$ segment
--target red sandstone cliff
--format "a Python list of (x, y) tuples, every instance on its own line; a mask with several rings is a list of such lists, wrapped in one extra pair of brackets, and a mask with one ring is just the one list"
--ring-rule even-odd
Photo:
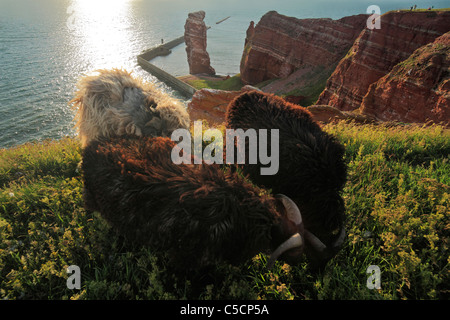
[[(337, 20), (327, 18), (315, 19), (299, 19), (282, 15), (272, 11), (265, 14), (255, 27), (253, 22), (250, 24), (245, 42), (245, 47), (241, 62), (241, 80), (247, 84), (255, 84), (274, 78), (280, 79), (265, 87), (264, 91), (276, 93), (284, 93), (299, 89), (298, 95), (306, 96), (316, 89), (316, 98), (323, 88), (327, 79), (331, 74), (339, 61), (346, 53), (362, 30), (366, 25), (367, 15), (359, 15), (347, 17)], [(301, 91), (307, 89), (305, 93)]]
[[(438, 11), (418, 12), (403, 11), (401, 12), (389, 12), (381, 16), (381, 29), (364, 29), (359, 36), (346, 56), (339, 64), (327, 82), (326, 88), (319, 97), (317, 104), (325, 104), (333, 106), (341, 110), (353, 110), (359, 107), (371, 84), (376, 82), (390, 72), (393, 67), (410, 56), (418, 48), (432, 42), (438, 37), (450, 30), (450, 11)], [(366, 111), (375, 109), (374, 105), (367, 100)], [(387, 102), (388, 93), (383, 93)], [(400, 90), (397, 95), (401, 94)]]
[[(450, 126), (449, 95), (450, 84), (449, 75), (449, 51), (450, 11), (404, 12), (388, 12), (381, 17), (381, 29), (366, 30), (366, 15), (348, 17), (335, 21), (328, 19), (298, 19), (286, 17), (274, 12), (267, 13), (256, 26), (252, 22), (247, 32), (244, 53), (241, 62), (241, 77), (243, 82), (254, 84), (270, 79), (278, 78), (262, 88), (263, 92), (290, 93), (289, 99), (305, 106), (302, 95), (310, 93), (325, 86), (324, 76), (332, 74), (318, 100), (311, 110), (316, 120), (325, 122), (337, 119), (351, 119), (362, 122), (374, 120), (413, 122), (443, 122)], [(218, 95), (200, 96), (192, 100), (190, 111), (193, 118), (209, 118), (214, 122), (221, 122), (228, 101), (237, 93), (213, 92)], [(346, 112), (360, 108), (356, 113)], [(221, 100), (216, 104), (219, 95)]]
[(205, 11), (197, 11), (199, 12), (189, 13), (188, 17), (185, 24), (185, 32), (184, 37), (185, 39), (187, 56), (190, 72), (190, 74), (215, 74), (215, 70), (211, 67), (209, 54), (206, 50), (207, 42), (207, 28), (204, 21), (205, 15)]
[(228, 105), (234, 98), (247, 91), (256, 90), (256, 88), (249, 86), (245, 86), (239, 91), (229, 91), (213, 89), (203, 89), (196, 91), (187, 107), (188, 112), (192, 121), (206, 119), (209, 125), (213, 126), (222, 124), (225, 120), (225, 115)]
[(368, 92), (363, 99), (360, 112), (384, 121), (393, 120), (405, 122), (418, 122), (423, 123), (430, 120), (436, 123), (443, 122), (450, 126), (450, 32), (446, 32), (432, 43), (417, 49), (409, 58), (398, 64), (386, 75), (370, 86)]

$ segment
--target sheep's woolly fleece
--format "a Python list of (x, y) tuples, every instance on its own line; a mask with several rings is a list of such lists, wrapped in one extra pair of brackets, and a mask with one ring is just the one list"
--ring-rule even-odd
[(87, 146), (90, 141), (99, 139), (125, 135), (146, 136), (170, 136), (173, 130), (180, 128), (189, 129), (190, 119), (183, 103), (160, 90), (150, 83), (146, 83), (139, 79), (131, 76), (129, 72), (119, 69), (111, 70), (98, 70), (95, 74), (83, 77), (77, 85), (78, 89), (70, 103), (76, 111), (76, 128), (83, 147)]
[[(85, 208), (100, 212), (118, 232), (133, 242), (151, 246), (154, 250), (166, 253), (176, 268), (189, 270), (215, 263), (222, 260), (237, 263), (271, 247), (271, 237), (275, 234), (281, 234), (280, 217), (275, 207), (275, 200), (273, 196), (265, 194), (232, 170), (224, 170), (218, 165), (176, 165), (170, 159), (171, 150), (176, 144), (167, 137), (150, 138), (117, 137), (107, 141), (93, 141), (83, 150), (84, 194)], [(279, 242), (286, 239), (279, 235)]]
[[(245, 165), (241, 165), (242, 172), (249, 175), (251, 181), (261, 187), (270, 188), (274, 194), (280, 193), (289, 197), (298, 205), (306, 228), (320, 239), (330, 249), (341, 235), (345, 224), (345, 205), (341, 195), (342, 190), (347, 178), (347, 167), (344, 159), (345, 151), (344, 146), (333, 136), (322, 130), (320, 126), (313, 120), (310, 113), (304, 108), (287, 102), (283, 99), (274, 95), (253, 91), (242, 94), (235, 98), (228, 107), (225, 127), (233, 129), (279, 129), (279, 171), (274, 175), (260, 175), (261, 164), (250, 164), (246, 158)], [(336, 253), (333, 249), (329, 256), (318, 259), (325, 260)], [(246, 141), (245, 153), (248, 158), (248, 141)], [(309, 256), (310, 263), (313, 258)], [(322, 260), (317, 264), (323, 264)]]

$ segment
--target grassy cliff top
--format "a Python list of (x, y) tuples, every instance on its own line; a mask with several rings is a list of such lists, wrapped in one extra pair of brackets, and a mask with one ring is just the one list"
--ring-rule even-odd
[(180, 80), (185, 82), (199, 90), (204, 88), (209, 89), (214, 89), (230, 91), (238, 91), (245, 85), (241, 81), (240, 73), (230, 77), (221, 76), (199, 75), (187, 75), (178, 77)]
[(441, 12), (450, 11), (450, 8), (434, 8), (430, 9), (426, 8), (418, 8), (411, 10), (408, 8), (406, 9), (392, 10), (388, 12), (399, 12), (397, 11), (404, 12), (430, 12), (428, 11)]
[[(170, 273), (163, 257), (155, 257), (149, 248), (135, 246), (115, 234), (98, 214), (84, 210), (82, 198), (82, 177), (77, 166), (81, 159), (79, 142), (70, 138), (20, 146), (0, 151), (0, 299), (280, 299), (449, 299), (450, 285), (449, 267), (450, 255), (448, 234), (450, 209), (450, 133), (437, 125), (425, 128), (407, 125), (394, 127), (337, 123), (323, 128), (336, 136), (346, 146), (346, 158), (349, 168), (349, 177), (343, 193), (347, 209), (347, 238), (342, 250), (320, 274), (309, 271), (307, 263), (291, 267), (278, 261), (272, 271), (266, 269), (266, 256), (261, 254), (239, 267), (221, 265), (210, 271), (213, 280), (201, 286), (174, 276)], [(68, 289), (66, 268), (70, 265), (78, 265), (81, 271), (81, 289)], [(366, 272), (369, 265), (378, 265), (381, 271), (381, 289), (368, 289), (366, 283), (368, 276)]]

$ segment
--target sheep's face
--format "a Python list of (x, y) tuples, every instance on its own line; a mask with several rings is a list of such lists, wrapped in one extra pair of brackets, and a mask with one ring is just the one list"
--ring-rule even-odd
[(272, 242), (274, 245), (272, 254), (268, 263), (268, 267), (271, 268), (276, 259), (280, 258), (291, 264), (295, 264), (299, 262), (303, 254), (305, 241), (304, 238), (304, 228), (301, 214), (296, 204), (291, 199), (286, 196), (280, 194), (275, 197), (276, 203), (276, 209), (279, 215), (279, 222), (273, 226), (272, 235)]
[[(345, 236), (344, 224), (345, 216), (345, 206), (341, 194), (343, 188), (346, 181), (347, 171), (344, 156), (345, 150), (334, 138), (321, 131), (315, 131), (313, 143), (306, 141), (302, 144), (297, 143), (296, 148), (290, 146), (286, 149), (296, 153), (285, 170), (293, 172), (294, 179), (287, 179), (286, 183), (291, 189), (291, 193), (288, 194), (297, 204), (302, 214), (305, 229), (314, 236), (306, 237), (305, 252), (312, 268), (321, 267), (339, 251)], [(315, 239), (320, 239), (321, 245)]]
[(152, 110), (151, 116), (145, 124), (143, 128), (143, 135), (148, 136), (155, 136), (170, 137), (174, 130), (179, 129), (184, 129), (189, 130), (190, 121), (189, 120), (189, 116), (186, 111), (184, 107), (179, 103), (175, 101), (170, 101), (170, 104), (166, 104), (162, 103), (158, 104), (155, 109)]
[(143, 82), (124, 70), (114, 69), (110, 70), (99, 70), (92, 75), (80, 79), (75, 97), (70, 102), (76, 110), (77, 127), (83, 148), (92, 140), (128, 135), (138, 136), (170, 136), (173, 130), (180, 128), (189, 129), (189, 115), (180, 101), (159, 90), (152, 84)]
[[(274, 246), (272, 255), (268, 264), (269, 268), (273, 265), (274, 261), (279, 258), (292, 265), (302, 262), (306, 256), (311, 267), (314, 269), (323, 267), (339, 251), (345, 237), (345, 230), (340, 221), (336, 221), (336, 228), (331, 231), (327, 231), (328, 226), (321, 224), (318, 228), (308, 229), (304, 218), (295, 202), (283, 195), (276, 195), (278, 203), (277, 210), (280, 214), (280, 222), (274, 228), (272, 234)], [(344, 210), (343, 205), (334, 203), (337, 206), (331, 210)], [(335, 225), (332, 222), (330, 226)], [(313, 232), (310, 230), (318, 230)]]
[(318, 199), (300, 202), (299, 206), (304, 218), (305, 238), (305, 254), (311, 267), (314, 269), (324, 267), (327, 262), (337, 254), (341, 247), (345, 237), (344, 217), (345, 209), (343, 200), (338, 194), (328, 199)]
[[(346, 166), (343, 159), (344, 150), (337, 142), (324, 135), (316, 139), (325, 139), (315, 148), (300, 144), (290, 145), (292, 141), (284, 142), (280, 149), (290, 151), (294, 154), (284, 155), (284, 159), (289, 159), (285, 164), (280, 159), (280, 174), (275, 180), (273, 191), (288, 195), (297, 205), (301, 213), (305, 231), (303, 235), (305, 239), (304, 251), (312, 268), (321, 268), (339, 251), (345, 236), (344, 226), (345, 214), (345, 207), (344, 202), (340, 194), (346, 181)], [(305, 149), (314, 150), (313, 156), (304, 156)], [(266, 180), (263, 184), (270, 186), (270, 181)], [(325, 148), (319, 145), (326, 144)]]

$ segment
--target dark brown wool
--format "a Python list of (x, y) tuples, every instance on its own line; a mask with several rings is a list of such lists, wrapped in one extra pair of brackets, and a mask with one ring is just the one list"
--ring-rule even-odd
[(121, 234), (133, 241), (149, 246), (158, 251), (167, 253), (173, 263), (181, 268), (194, 268), (224, 261), (239, 263), (254, 256), (255, 254), (272, 250), (292, 234), (286, 234), (286, 224), (280, 218), (277, 200), (253, 185), (237, 174), (217, 165), (176, 165), (171, 160), (171, 152), (175, 143), (168, 138), (132, 137), (111, 138), (107, 141), (93, 141), (84, 149), (82, 166), (85, 190), (84, 198), (87, 209), (99, 211), (106, 220)]
[[(344, 227), (344, 202), (340, 195), (346, 180), (346, 165), (344, 161), (344, 147), (332, 136), (323, 131), (318, 124), (313, 121), (311, 115), (306, 109), (287, 102), (276, 96), (254, 91), (240, 95), (229, 104), (226, 116), (226, 127), (233, 129), (241, 128), (245, 130), (251, 128), (256, 129), (279, 129), (279, 172), (274, 175), (260, 175), (260, 164), (248, 165), (243, 165), (242, 168), (252, 181), (261, 187), (270, 188), (274, 194), (281, 193), (286, 195), (295, 201), (301, 212), (306, 229), (310, 231), (318, 237), (328, 246), (334, 241), (340, 229)], [(248, 145), (246, 149), (248, 155)]]

